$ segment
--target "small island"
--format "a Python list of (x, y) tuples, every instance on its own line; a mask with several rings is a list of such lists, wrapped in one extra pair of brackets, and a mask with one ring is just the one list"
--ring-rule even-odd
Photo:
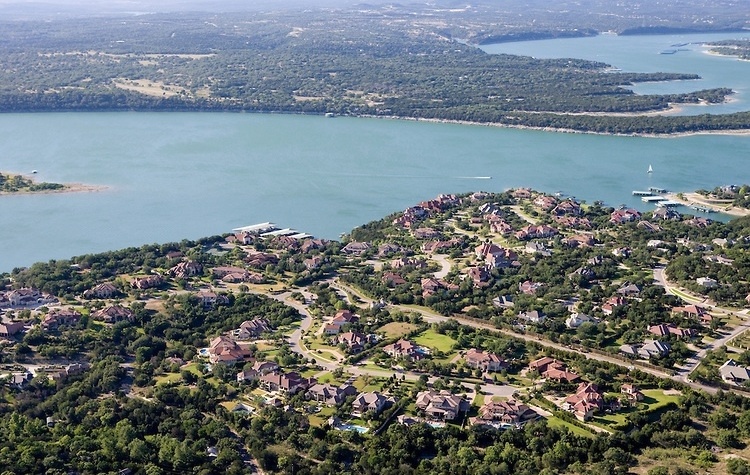
[(66, 184), (47, 182), (37, 182), (20, 174), (4, 172), (0, 172), (0, 195), (39, 193), (97, 191), (103, 188), (102, 187), (77, 183), (70, 183)]

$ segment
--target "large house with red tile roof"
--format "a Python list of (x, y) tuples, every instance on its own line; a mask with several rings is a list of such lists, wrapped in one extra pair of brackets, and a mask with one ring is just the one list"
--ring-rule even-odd
[(493, 372), (500, 371), (507, 367), (507, 362), (496, 354), (491, 352), (487, 352), (473, 348), (468, 350), (464, 356), (465, 361), (467, 366), (474, 369), (480, 369), (485, 372)]
[(494, 401), (485, 404), (479, 408), (478, 416), (470, 420), (471, 425), (489, 426), (493, 427), (500, 426), (512, 426), (519, 427), (529, 421), (534, 420), (539, 418), (539, 414), (526, 405), (514, 399), (510, 399), (506, 401)]
[(578, 419), (585, 421), (591, 419), (596, 412), (603, 410), (604, 406), (604, 399), (597, 386), (592, 383), (580, 383), (575, 393), (565, 399), (564, 407), (573, 412)]
[(101, 320), (107, 323), (116, 323), (122, 321), (133, 321), (135, 317), (134, 312), (128, 308), (118, 305), (112, 305), (91, 313), (91, 317), (97, 320)]
[(383, 347), (384, 352), (394, 358), (403, 358), (413, 360), (417, 360), (423, 358), (423, 353), (420, 347), (415, 343), (411, 341), (403, 339), (401, 339), (390, 345)]
[(62, 325), (74, 325), (78, 323), (82, 317), (81, 313), (71, 308), (61, 309), (54, 309), (50, 310), (41, 323), (41, 327), (45, 330), (55, 330)]
[(460, 396), (451, 394), (450, 392), (445, 390), (439, 392), (431, 390), (429, 391), (423, 391), (417, 394), (416, 403), (416, 407), (425, 412), (429, 419), (440, 421), (448, 421), (456, 419), (461, 412), (466, 412), (469, 408), (469, 403)]

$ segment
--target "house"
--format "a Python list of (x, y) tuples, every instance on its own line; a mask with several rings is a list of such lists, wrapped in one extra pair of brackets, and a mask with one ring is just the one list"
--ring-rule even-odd
[(697, 228), (702, 229), (709, 227), (713, 222), (711, 219), (702, 217), (695, 217), (686, 221), (686, 224)]
[[(228, 266), (220, 266), (211, 269), (212, 274), (214, 278), (220, 279), (226, 282), (245, 282), (249, 276), (249, 272), (245, 269), (240, 267)], [(228, 279), (226, 278), (232, 276)]]
[(317, 255), (307, 259), (303, 259), (303, 264), (307, 270), (313, 270), (319, 268), (325, 261), (325, 257)]
[(0, 323), (0, 337), (10, 337), (18, 333), (24, 329), (24, 322), (10, 322), (8, 323)]
[(531, 362), (528, 367), (530, 371), (536, 371), (544, 378), (561, 382), (573, 382), (581, 378), (576, 374), (568, 371), (564, 363), (551, 357), (544, 357)]
[(159, 275), (153, 274), (148, 276), (139, 278), (134, 278), (131, 282), (131, 287), (140, 290), (145, 290), (158, 287), (164, 283), (164, 279)]
[(571, 315), (565, 322), (566, 326), (571, 329), (576, 329), (584, 323), (599, 323), (596, 319), (588, 315), (576, 312)]
[(524, 252), (531, 254), (536, 254), (540, 255), (544, 257), (551, 257), (552, 253), (545, 245), (539, 242), (534, 241), (528, 242), (524, 248)]
[(218, 305), (224, 305), (229, 303), (229, 298), (225, 295), (221, 295), (212, 291), (202, 290), (194, 294), (194, 295), (199, 301), (203, 308), (212, 308)]
[(390, 345), (383, 347), (384, 352), (394, 358), (403, 358), (413, 360), (417, 360), (422, 358), (424, 353), (420, 347), (409, 340), (401, 339)]
[(527, 280), (520, 284), (519, 285), (519, 290), (523, 293), (527, 295), (534, 295), (538, 290), (545, 285), (541, 283), (534, 282)]
[(529, 421), (539, 418), (538, 414), (528, 406), (514, 399), (510, 399), (506, 401), (494, 401), (485, 404), (479, 408), (477, 417), (470, 420), (471, 425), (480, 425), (494, 427), (501, 426), (512, 426), (519, 427)]
[(417, 394), (416, 403), (416, 407), (425, 412), (430, 419), (440, 421), (448, 421), (456, 419), (461, 412), (466, 412), (469, 408), (469, 403), (460, 396), (451, 394), (448, 390), (439, 391), (430, 390), (428, 391), (423, 391)]
[(272, 328), (270, 322), (264, 318), (253, 318), (255, 319), (245, 321), (240, 324), (239, 328), (233, 331), (232, 334), (236, 339), (241, 341), (248, 340), (255, 340), (265, 333), (271, 332)]
[(41, 324), (41, 327), (45, 330), (55, 330), (62, 325), (76, 325), (80, 320), (82, 315), (77, 311), (68, 307), (67, 309), (53, 309), (47, 314)]
[(614, 224), (622, 224), (635, 221), (641, 219), (641, 213), (635, 209), (629, 208), (621, 208), (613, 211), (610, 216), (610, 222)]
[(530, 199), (532, 195), (532, 190), (527, 188), (520, 188), (512, 191), (512, 196), (517, 199), (521, 200), (522, 199)]
[(595, 245), (596, 241), (592, 235), (586, 234), (577, 234), (564, 239), (563, 239), (562, 243), (567, 246), (572, 248), (585, 247), (591, 247)]
[(116, 323), (122, 321), (134, 321), (135, 315), (133, 311), (120, 305), (111, 305), (90, 314), (92, 318), (103, 321), (106, 323)]
[(645, 359), (649, 359), (653, 357), (658, 358), (663, 357), (668, 355), (671, 350), (669, 343), (656, 340), (652, 340), (650, 341), (646, 341), (643, 346), (637, 349), (637, 354), (641, 357)]
[(624, 383), (621, 387), (620, 391), (625, 397), (631, 405), (635, 404), (643, 400), (645, 396), (638, 387), (634, 385), (629, 383)]
[(626, 305), (628, 301), (624, 297), (620, 296), (613, 296), (608, 299), (601, 307), (602, 311), (605, 315), (612, 315), (612, 314), (616, 308), (622, 307)]
[(339, 333), (344, 325), (345, 325), (357, 322), (360, 317), (348, 310), (339, 310), (335, 315), (328, 324), (324, 326), (324, 334), (329, 335), (335, 335)]
[(265, 361), (259, 360), (253, 364), (251, 369), (258, 372), (260, 374), (267, 374), (273, 372), (279, 371), (280, 367), (277, 363), (270, 361)]
[(468, 270), (467, 275), (472, 281), (475, 287), (485, 287), (489, 286), (489, 282), (492, 277), (490, 273), (483, 267), (473, 267)]
[(529, 363), (528, 368), (529, 370), (536, 371), (541, 374), (546, 371), (550, 364), (563, 365), (565, 364), (551, 357), (543, 357)]
[(256, 268), (264, 268), (269, 265), (273, 266), (279, 263), (279, 258), (276, 254), (263, 252), (250, 252), (245, 258), (245, 262), (250, 266)]
[(544, 322), (546, 318), (546, 316), (543, 312), (536, 310), (521, 312), (517, 314), (517, 318), (533, 324), (540, 324)]
[(360, 256), (367, 252), (371, 247), (370, 243), (364, 242), (360, 242), (354, 241), (345, 245), (341, 250), (344, 254), (355, 256)]
[(390, 287), (394, 287), (408, 283), (401, 275), (391, 272), (384, 272), (381, 278), (382, 282), (386, 284), (386, 285)]
[(208, 348), (209, 360), (212, 364), (225, 364), (229, 365), (244, 361), (252, 356), (252, 354), (247, 345), (241, 345), (229, 336), (221, 335), (211, 340)]
[(173, 277), (178, 278), (184, 279), (195, 276), (203, 274), (203, 265), (196, 261), (184, 261), (186, 262), (181, 262), (169, 269), (168, 274)]
[(446, 241), (441, 240), (433, 241), (429, 241), (425, 242), (422, 246), (422, 250), (426, 253), (437, 253), (446, 252), (452, 248), (460, 244), (461, 240), (457, 238), (453, 238)]
[(575, 216), (553, 216), (553, 220), (559, 225), (565, 227), (576, 229), (592, 229), (592, 223), (588, 218)]
[(341, 405), (348, 396), (352, 396), (357, 394), (357, 391), (355, 387), (347, 384), (340, 387), (336, 387), (330, 384), (321, 384), (319, 383), (312, 386), (308, 389), (306, 394), (308, 398), (331, 406)]
[(352, 403), (352, 415), (355, 417), (362, 417), (365, 413), (370, 412), (377, 414), (381, 413), (389, 405), (395, 401), (378, 392), (359, 393)]
[(657, 325), (651, 326), (648, 329), (649, 332), (659, 337), (669, 336), (673, 335), (680, 339), (685, 338), (691, 338), (696, 336), (697, 332), (693, 329), (685, 329), (677, 327), (671, 324), (661, 324)]
[(279, 372), (264, 374), (259, 378), (260, 386), (267, 391), (278, 391), (292, 395), (309, 387), (310, 381), (302, 377), (296, 372), (285, 373)]
[(332, 338), (331, 342), (336, 345), (342, 345), (346, 347), (348, 353), (352, 354), (356, 354), (362, 351), (366, 344), (370, 342), (370, 338), (361, 333), (349, 331), (351, 332), (342, 333)]
[(559, 231), (551, 226), (542, 224), (543, 225), (528, 225), (515, 233), (515, 237), (520, 240), (537, 239), (548, 238), (559, 234)]
[(729, 384), (739, 385), (743, 385), (749, 381), (750, 381), (750, 372), (747, 367), (741, 366), (731, 358), (719, 368), (719, 372), (723, 381)]
[(557, 216), (570, 215), (577, 216), (582, 214), (582, 210), (580, 204), (574, 200), (569, 199), (559, 203), (556, 207), (552, 209), (551, 213)]
[(56, 297), (48, 294), (44, 294), (38, 290), (33, 288), (22, 288), (11, 291), (7, 294), (7, 298), (11, 306), (18, 307), (32, 307), (44, 305), (58, 301)]
[(377, 253), (377, 257), (383, 258), (403, 251), (402, 247), (396, 244), (392, 243), (387, 243), (379, 245)]
[(636, 296), (640, 294), (641, 290), (637, 285), (630, 283), (624, 283), (617, 291), (617, 293), (622, 296), (629, 297)]
[(696, 282), (701, 286), (707, 289), (713, 289), (717, 287), (718, 286), (718, 282), (714, 279), (707, 277), (701, 277), (696, 279)]
[(709, 315), (708, 311), (703, 307), (696, 305), (692, 304), (690, 305), (680, 306), (671, 308), (672, 313), (677, 316), (681, 316), (685, 318), (692, 319), (702, 320), (705, 316)]
[(540, 195), (533, 200), (533, 205), (542, 210), (543, 211), (549, 211), (553, 209), (557, 204), (557, 198), (547, 195)]
[(415, 229), (411, 232), (416, 239), (437, 239), (441, 237), (441, 233), (437, 230), (432, 228), (426, 227)]
[(632, 253), (632, 249), (629, 247), (619, 247), (612, 250), (612, 254), (617, 257), (621, 257), (626, 258), (630, 257)]
[(113, 283), (106, 282), (97, 285), (91, 289), (87, 290), (83, 293), (83, 297), (89, 299), (95, 298), (104, 299), (108, 299), (118, 294), (118, 290)]
[(580, 383), (574, 394), (566, 398), (563, 406), (574, 413), (578, 419), (585, 421), (590, 420), (597, 411), (601, 411), (604, 407), (604, 399), (596, 384), (590, 383)]
[(474, 369), (479, 369), (485, 372), (493, 372), (500, 371), (505, 368), (507, 364), (504, 359), (500, 358), (496, 353), (488, 352), (473, 348), (468, 350), (464, 356), (465, 361), (467, 366)]
[(512, 295), (504, 295), (493, 298), (492, 302), (494, 306), (501, 308), (511, 308), (516, 304), (514, 304)]
[(10, 375), (8, 379), (8, 385), (12, 388), (21, 390), (25, 388), (29, 384), (33, 378), (33, 374), (29, 372), (23, 373), (15, 373)]
[(428, 266), (425, 260), (411, 257), (403, 257), (401, 258), (394, 259), (389, 263), (393, 269), (398, 269), (406, 267), (412, 267), (418, 269), (422, 269)]
[(308, 238), (303, 240), (299, 250), (304, 254), (308, 254), (313, 251), (323, 249), (327, 246), (328, 242), (327, 240), (323, 239)]
[(260, 376), (259, 372), (252, 369), (247, 369), (249, 370), (244, 370), (237, 373), (236, 377), (237, 383), (241, 383), (258, 379)]
[(665, 207), (657, 208), (652, 214), (652, 218), (656, 220), (671, 221), (679, 221), (682, 217), (680, 213), (669, 207)]

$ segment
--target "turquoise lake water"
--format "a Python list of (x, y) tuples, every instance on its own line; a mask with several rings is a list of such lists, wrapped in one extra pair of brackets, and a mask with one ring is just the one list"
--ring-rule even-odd
[[(625, 204), (647, 210), (652, 208), (631, 195), (632, 190), (656, 186), (679, 191), (750, 182), (750, 136), (709, 135), (668, 138), (598, 136), (409, 121), (282, 115), (211, 113), (57, 113), (53, 114), (0, 114), (0, 170), (26, 173), (38, 169), (38, 180), (106, 185), (108, 189), (102, 192), (0, 197), (0, 272), (39, 261), (156, 242), (175, 241), (222, 233), (243, 225), (269, 221), (332, 240), (356, 226), (443, 193), (457, 193), (478, 190), (499, 191), (525, 185), (549, 192), (561, 191), (587, 201), (602, 200), (611, 205)], [(750, 63), (712, 56), (694, 50), (661, 56), (657, 52), (677, 42), (700, 41), (706, 34), (675, 37), (605, 37), (505, 44), (486, 48), (491, 51), (535, 55), (573, 56), (604, 61), (626, 70), (695, 72), (709, 78), (719, 68), (720, 85), (740, 91), (736, 102), (715, 107), (750, 109), (744, 96), (750, 85)], [(610, 45), (606, 50), (614, 59), (591, 56), (616, 39), (633, 57)], [(655, 173), (645, 173), (651, 164)]]

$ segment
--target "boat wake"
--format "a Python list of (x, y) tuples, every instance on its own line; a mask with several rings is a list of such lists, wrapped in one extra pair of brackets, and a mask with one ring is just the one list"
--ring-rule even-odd
[(458, 179), (463, 179), (482, 180), (489, 180), (493, 178), (490, 176), (459, 176)]

